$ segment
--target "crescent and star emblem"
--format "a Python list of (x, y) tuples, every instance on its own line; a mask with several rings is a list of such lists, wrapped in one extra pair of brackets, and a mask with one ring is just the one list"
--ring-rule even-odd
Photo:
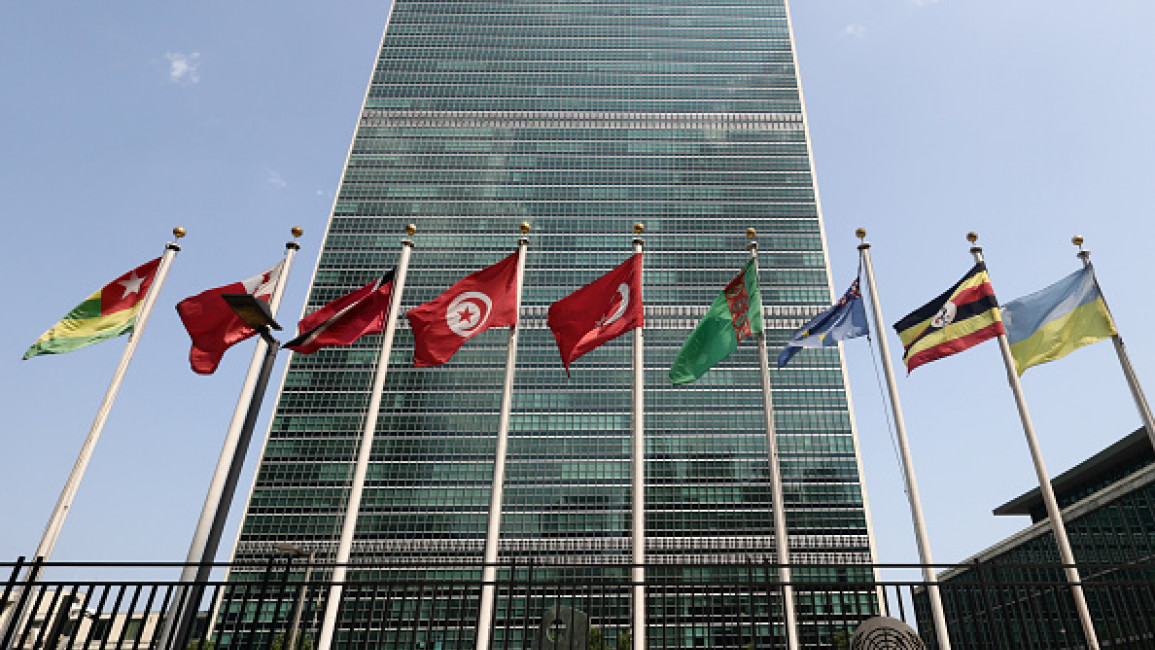
[(617, 288), (618, 302), (616, 310), (611, 314), (604, 315), (595, 322), (595, 327), (605, 327), (620, 319), (627, 309), (630, 301), (630, 289), (628, 284), (623, 283)]
[(470, 291), (457, 296), (449, 305), (446, 311), (446, 322), (451, 331), (464, 338), (471, 336), (479, 331), (489, 319), (492, 309), (492, 301), (485, 293)]

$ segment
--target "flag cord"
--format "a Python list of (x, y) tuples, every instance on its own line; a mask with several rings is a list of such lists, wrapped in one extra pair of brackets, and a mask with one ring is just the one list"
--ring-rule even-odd
[[(901, 459), (892, 418), (888, 409), (883, 408), (892, 447), (896, 460), (904, 478), (903, 485), (903, 490), (909, 500), (910, 494), (907, 487), (909, 483), (905, 467)], [(878, 359), (879, 355), (874, 348), (873, 333), (868, 333), (866, 337), (871, 348), (871, 354), (876, 382), (883, 403), (887, 402), (887, 396), (882, 384), (882, 380), (879, 371)]]

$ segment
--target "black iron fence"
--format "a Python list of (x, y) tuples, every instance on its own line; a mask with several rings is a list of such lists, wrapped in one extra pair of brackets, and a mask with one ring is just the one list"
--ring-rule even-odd
[[(181, 564), (0, 563), (6, 581), (0, 589), (0, 649), (12, 648), (288, 650), (287, 638), (296, 638), (295, 650), (312, 650), (329, 592), (330, 565), (280, 558), (261, 564), (219, 564), (194, 604), (195, 590), (178, 582)], [(631, 644), (630, 600), (632, 587), (629, 565), (568, 565), (524, 561), (500, 565), (492, 646), (494, 650), (627, 650)], [(473, 648), (481, 572), (477, 564), (352, 564), (341, 598), (334, 648), (441, 650)], [(647, 643), (648, 648), (785, 648), (781, 585), (776, 564), (734, 562), (723, 564), (655, 564), (646, 567)], [(954, 649), (1053, 649), (1086, 647), (1066, 582), (1058, 565), (979, 564), (945, 568), (940, 586)], [(880, 614), (899, 619), (916, 629), (928, 647), (936, 648), (919, 565), (794, 565), (792, 570), (801, 645), (805, 648), (848, 648), (857, 625)], [(1079, 566), (1103, 648), (1155, 648), (1155, 565), (1147, 564)], [(197, 613), (190, 637), (176, 643), (165, 618), (178, 610)]]

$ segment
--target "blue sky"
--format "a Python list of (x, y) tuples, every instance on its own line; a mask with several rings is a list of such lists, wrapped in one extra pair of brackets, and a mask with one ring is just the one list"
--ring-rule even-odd
[[(231, 352), (212, 378), (187, 370), (188, 340), (171, 307), (189, 294), (251, 276), (279, 260), (293, 224), (306, 228), (281, 320), (292, 323), (302, 302), (388, 10), (380, 0), (74, 2), (0, 0), (0, 208), (7, 242), (0, 295), (10, 314), (0, 322), (0, 408), (5, 414), (0, 492), (4, 495), (0, 561), (33, 551), (123, 348), (115, 341), (67, 355), (18, 361), (27, 346), (79, 301), (117, 275), (160, 253), (173, 225), (189, 230), (57, 548), (57, 560), (164, 561), (183, 559), (251, 350), (249, 343)], [(1004, 301), (1040, 288), (1077, 268), (1070, 236), (1083, 234), (1141, 379), (1155, 382), (1155, 341), (1145, 335), (1150, 316), (1143, 274), (1155, 225), (1148, 216), (1155, 183), (1155, 43), (1149, 38), (1155, 4), (1118, 0), (1092, 6), (1071, 0), (794, 0), (792, 12), (836, 291), (841, 294), (857, 268), (855, 227), (868, 228), (885, 316), (891, 322), (943, 291), (971, 266), (965, 232), (979, 231), (996, 291)], [(992, 343), (924, 367), (899, 382), (935, 558), (957, 562), (1024, 526), (1023, 519), (993, 517), (990, 510), (1035, 485), (1033, 471), (996, 346)], [(1027, 372), (1023, 381), (1049, 470), (1056, 475), (1140, 425), (1110, 344), (1101, 343)], [(869, 346), (861, 340), (847, 344), (847, 363), (880, 559), (893, 562), (916, 561), (908, 513)], [(239, 494), (246, 493), (259, 447), (253, 447)]]

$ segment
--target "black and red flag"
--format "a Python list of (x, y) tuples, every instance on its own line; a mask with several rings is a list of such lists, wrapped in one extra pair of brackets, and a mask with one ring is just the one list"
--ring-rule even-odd
[(478, 271), (460, 280), (437, 298), (410, 310), (407, 314), (415, 339), (414, 364), (419, 367), (435, 366), (445, 364), (466, 340), (490, 327), (513, 326), (517, 319), (517, 303), (516, 290), (519, 253), (514, 253), (495, 264)]
[(307, 315), (299, 322), (298, 329), (299, 335), (283, 346), (301, 354), (311, 354), (324, 347), (349, 346), (362, 336), (381, 332), (388, 309), (393, 288), (394, 270), (361, 288), (334, 301)]
[(637, 253), (610, 272), (552, 305), (548, 312), (547, 322), (557, 342), (563, 363), (568, 374), (570, 365), (584, 354), (633, 329), (644, 325), (642, 297), (642, 253)]

